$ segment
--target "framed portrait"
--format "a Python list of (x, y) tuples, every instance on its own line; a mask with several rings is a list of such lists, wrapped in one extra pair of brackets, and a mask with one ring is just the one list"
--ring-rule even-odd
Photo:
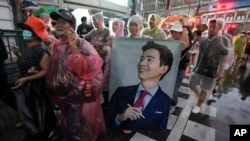
[[(138, 79), (137, 65), (143, 52), (142, 53), (142, 48), (147, 42), (148, 41), (153, 39), (147, 39), (119, 38), (114, 38), (112, 45), (113, 45), (111, 49), (111, 65), (110, 82), (109, 93), (110, 97), (111, 97), (117, 88), (117, 87), (135, 85), (139, 84), (140, 82), (139, 77)], [(168, 73), (160, 82), (160, 85), (163, 91), (171, 98), (172, 98), (173, 93), (175, 84), (176, 76), (177, 75), (180, 58), (181, 52), (180, 42), (179, 41), (167, 40), (153, 40), (155, 43), (163, 45), (167, 47), (172, 51), (174, 59), (173, 62), (171, 70)]]

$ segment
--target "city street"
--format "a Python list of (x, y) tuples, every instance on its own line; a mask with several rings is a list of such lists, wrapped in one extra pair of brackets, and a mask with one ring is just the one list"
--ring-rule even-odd
[[(92, 139), (98, 141), (234, 141), (230, 137), (235, 130), (230, 130), (237, 125), (250, 125), (250, 0), (96, 0), (92, 1), (68, 0), (0, 0), (0, 8), (2, 12), (0, 20), (0, 128), (0, 141), (32, 141), (37, 139), (27, 139), (26, 132), (29, 127), (25, 130), (17, 113), (16, 100), (9, 85), (15, 85), (18, 90), (25, 88), (27, 83), (33, 84), (46, 78), (46, 87), (51, 90), (50, 95), (55, 95), (51, 100), (55, 109), (57, 121), (52, 120), (53, 114), (53, 108), (43, 108), (50, 105), (50, 100), (43, 100), (44, 93), (39, 98), (31, 91), (27, 92), (30, 96), (15, 95), (26, 101), (18, 102), (24, 105), (28, 102), (37, 103), (27, 107), (24, 112), (20, 111), (24, 106), (17, 110), (25, 116), (23, 123), (29, 123), (44, 129), (31, 130), (32, 134), (29, 138), (47, 135), (43, 130), (50, 132), (46, 125), (55, 125), (48, 122), (38, 122), (44, 119), (57, 124), (56, 129), (51, 132), (49, 141), (68, 141), (72, 135), (73, 140), (87, 140)], [(203, 80), (204, 88), (210, 89), (209, 83), (216, 80), (209, 77), (221, 77), (228, 64), (232, 65), (224, 72), (223, 78), (216, 83), (216, 88), (207, 95), (198, 112), (199, 106), (194, 109), (197, 99), (195, 94), (188, 85), (196, 62), (198, 67), (194, 69), (199, 73), (208, 77), (191, 79), (195, 81)], [(106, 117), (108, 113), (115, 119), (115, 125), (129, 130), (108, 129), (99, 135), (99, 130), (104, 131), (104, 122), (102, 116)], [(184, 79), (179, 89), (178, 102), (174, 111), (167, 115), (169, 103), (176, 103), (162, 93), (162, 91), (170, 97), (177, 92), (176, 86), (180, 86), (184, 71)], [(136, 83), (140, 84), (136, 91), (130, 93), (130, 87), (126, 87), (124, 92), (120, 93), (117, 88), (123, 86), (135, 85)], [(154, 53), (158, 46), (152, 42), (165, 46), (173, 53), (166, 55), (162, 49)], [(115, 92), (121, 95), (114, 96), (112, 103), (108, 101)], [(47, 88), (43, 87), (35, 92), (47, 92)], [(158, 56), (153, 56), (145, 51), (152, 52)], [(142, 131), (135, 132), (131, 129), (142, 129)], [(27, 116), (28, 111), (32, 111), (31, 116)], [(108, 108), (116, 113), (107, 112)], [(189, 62), (191, 67), (185, 70)], [(139, 93), (147, 91), (144, 96)], [(154, 131), (161, 128), (165, 131)], [(99, 99), (99, 93), (101, 97), (101, 106)], [(66, 129), (61, 130), (61, 124)], [(249, 139), (250, 128), (247, 133)], [(154, 99), (163, 101), (154, 102)], [(243, 141), (242, 137), (236, 140)], [(146, 111), (151, 112), (145, 116)], [(73, 133), (66, 134), (68, 130)], [(136, 101), (140, 101), (137, 107)], [(141, 117), (145, 119), (136, 120)], [(160, 66), (155, 64), (160, 62)], [(124, 97), (128, 97), (127, 101)]]
[[(215, 96), (213, 96), (213, 101), (205, 101), (202, 106), (201, 110), (199, 114), (195, 114), (191, 112), (195, 100), (195, 96), (194, 94), (187, 85), (189, 80), (188, 78), (184, 79), (183, 84), (179, 91), (179, 101), (174, 113), (170, 115), (167, 127), (168, 131), (166, 132), (153, 135), (154, 131), (150, 133), (146, 132), (142, 132), (132, 133), (128, 135), (117, 132), (113, 132), (109, 131), (105, 134), (99, 137), (99, 141), (125, 140), (138, 141), (150, 141), (154, 140), (165, 141), (228, 141), (230, 136), (229, 133), (230, 125), (235, 124), (250, 124), (250, 108), (250, 97), (248, 97), (250, 93), (249, 88), (249, 82), (243, 81), (245, 80), (250, 81), (243, 76), (249, 67), (250, 61), (245, 68), (239, 65), (241, 64), (232, 66), (225, 74), (225, 77), (217, 88)], [(18, 123), (18, 118), (16, 112), (0, 101), (0, 141), (22, 141), (25, 135), (24, 130), (20, 127), (16, 128), (14, 124)], [(108, 137), (112, 135), (112, 139)]]

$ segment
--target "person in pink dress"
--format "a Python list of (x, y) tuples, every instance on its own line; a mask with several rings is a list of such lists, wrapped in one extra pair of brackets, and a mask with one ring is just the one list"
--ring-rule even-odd
[(84, 39), (78, 37), (75, 32), (76, 22), (75, 18), (69, 10), (62, 9), (57, 12), (51, 12), (50, 17), (56, 21), (55, 30), (56, 34), (59, 39), (56, 41), (51, 58), (49, 68), (50, 72), (47, 76), (46, 83), (52, 94), (54, 103), (58, 105), (61, 109), (62, 114), (61, 118), (62, 122), (61, 127), (62, 127), (63, 141), (95, 141), (100, 133), (105, 131), (105, 124), (100, 102), (100, 95), (102, 91), (103, 83), (102, 65), (103, 61), (93, 46)]

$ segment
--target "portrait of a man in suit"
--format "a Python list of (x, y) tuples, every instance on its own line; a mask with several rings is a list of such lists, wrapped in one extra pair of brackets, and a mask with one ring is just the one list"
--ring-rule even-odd
[(173, 55), (170, 49), (165, 46), (156, 43), (152, 41), (148, 41), (142, 48), (142, 54), (138, 60), (137, 69), (138, 77), (140, 80), (139, 84), (131, 86), (118, 87), (114, 93), (111, 98), (107, 115), (107, 123), (110, 128), (125, 129), (134, 131), (145, 130), (158, 130), (162, 131), (166, 130), (169, 114), (171, 103), (171, 98), (163, 91), (159, 85), (160, 80), (170, 71), (173, 61)]

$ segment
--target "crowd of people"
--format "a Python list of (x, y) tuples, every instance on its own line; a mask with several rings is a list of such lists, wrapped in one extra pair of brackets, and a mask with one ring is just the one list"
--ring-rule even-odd
[[(45, 141), (49, 140), (51, 133), (57, 134), (62, 140), (69, 141), (95, 141), (99, 135), (107, 130), (112, 128), (129, 131), (148, 130), (154, 130), (165, 131), (167, 126), (169, 113), (173, 113), (178, 102), (178, 92), (188, 67), (193, 68), (193, 72), (190, 78), (190, 87), (196, 94), (197, 100), (192, 111), (194, 113), (199, 113), (201, 105), (207, 95), (214, 89), (216, 84), (223, 76), (224, 72), (232, 63), (229, 58), (232, 56), (232, 40), (223, 33), (224, 27), (224, 22), (219, 19), (211, 20), (208, 25), (208, 36), (201, 37), (202, 31), (198, 30), (193, 33), (188, 19), (184, 17), (172, 23), (169, 27), (171, 37), (166, 35), (166, 33), (160, 26), (162, 18), (157, 14), (150, 14), (148, 18), (148, 26), (144, 27), (144, 22), (142, 17), (138, 15), (130, 16), (126, 26), (124, 21), (118, 18), (112, 19), (110, 26), (111, 31), (104, 24), (104, 18), (102, 13), (97, 13), (92, 16), (93, 27), (86, 24), (86, 17), (81, 18), (82, 24), (77, 27), (74, 15), (68, 9), (61, 9), (46, 16), (30, 16), (25, 23), (21, 23), (17, 25), (23, 30), (22, 35), (24, 40), (26, 40), (26, 50), (21, 53), (17, 45), (12, 45), (12, 51), (18, 58), (17, 64), (20, 71), (20, 76), (12, 88), (18, 108), (17, 109), (21, 124), (27, 130), (27, 136), (24, 140), (31, 141), (29, 140)], [(112, 39), (116, 38), (125, 37), (124, 29), (127, 25), (128, 33), (127, 38), (145, 38), (151, 40), (142, 47), (142, 54), (139, 58), (137, 68), (140, 81), (138, 85), (122, 87), (117, 88), (114, 94), (109, 93), (111, 58)], [(173, 54), (166, 46), (155, 43), (153, 39), (168, 40), (175, 40), (180, 42), (181, 50), (181, 55), (172, 99), (159, 87), (159, 81), (170, 71), (173, 61)], [(1, 70), (4, 66), (3, 62), (6, 58), (6, 51), (0, 48)], [(108, 109), (106, 123), (104, 118), (103, 109)], [(48, 22), (48, 17), (54, 20), (53, 28)], [(1, 86), (3, 81), (7, 81), (6, 78), (1, 77)], [(103, 95), (104, 103), (101, 105), (101, 95)], [(60, 110), (60, 114), (54, 111), (56, 107)], [(0, 76), (6, 76), (4, 71), (1, 71)], [(247, 51), (249, 52), (249, 43), (248, 41)], [(246, 33), (249, 41), (249, 32)], [(60, 130), (55, 130), (58, 125)]]

